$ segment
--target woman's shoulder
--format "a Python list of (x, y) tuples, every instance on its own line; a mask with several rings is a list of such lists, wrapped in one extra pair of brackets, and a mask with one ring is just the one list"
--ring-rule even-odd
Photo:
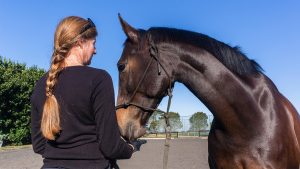
[(101, 77), (105, 79), (111, 79), (111, 77), (109, 73), (107, 73), (109, 72), (103, 69), (91, 67), (86, 66), (82, 69), (85, 69), (89, 74), (94, 76), (94, 78), (98, 78)]
[(64, 68), (62, 72), (63, 76), (67, 75), (76, 76), (80, 78), (82, 78), (86, 80), (91, 78), (94, 79), (96, 77), (110, 77), (109, 73), (106, 70), (92, 67), (88, 66), (70, 66), (72, 67), (68, 67)]
[(48, 74), (48, 72), (47, 72), (37, 80), (35, 84), (35, 88), (43, 86), (45, 86)]
[(65, 71), (72, 71), (85, 72), (97, 74), (108, 74), (108, 72), (106, 70), (98, 68), (87, 66), (70, 66), (72, 67), (67, 67), (62, 70)]
[(36, 97), (43, 96), (45, 92), (46, 82), (48, 74), (49, 73), (45, 73), (42, 77), (39, 77), (41, 78), (37, 80), (34, 86), (32, 95), (31, 96), (31, 100), (35, 100)]
[(90, 79), (93, 84), (97, 84), (101, 83), (106, 82), (112, 83), (112, 78), (108, 71), (107, 71), (103, 69), (92, 67), (86, 66), (82, 66), (81, 68), (80, 66), (80, 71), (78, 73), (80, 72), (81, 76), (85, 77), (82, 79)]
[(97, 74), (104, 74), (109, 75), (109, 74), (106, 70), (98, 68), (85, 66), (85, 68), (89, 70), (90, 71), (92, 71), (96, 73)]

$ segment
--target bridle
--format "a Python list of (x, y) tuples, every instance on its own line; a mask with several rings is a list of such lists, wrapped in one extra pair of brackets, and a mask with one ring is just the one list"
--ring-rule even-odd
[[(151, 58), (150, 59), (143, 74), (141, 79), (139, 80), (138, 84), (128, 102), (126, 102), (122, 104), (116, 106), (116, 110), (120, 109), (121, 108), (127, 109), (129, 106), (133, 106), (141, 109), (145, 111), (152, 112), (156, 111), (163, 114), (164, 120), (165, 118), (166, 127), (165, 131), (166, 135), (165, 146), (163, 160), (163, 169), (167, 169), (168, 155), (169, 150), (170, 146), (171, 134), (171, 129), (169, 119), (169, 111), (171, 103), (172, 95), (172, 89), (173, 91), (172, 85), (172, 81), (170, 76), (163, 65), (161, 63), (159, 59), (159, 52), (156, 45), (154, 43), (152, 39), (150, 34), (148, 34), (148, 41), (150, 45), (150, 49), (149, 50)], [(154, 59), (157, 63), (158, 71), (158, 75), (161, 75), (161, 72), (160, 67), (161, 67), (167, 76), (169, 81), (169, 86), (167, 90), (168, 100), (167, 111), (165, 112), (159, 109), (148, 107), (141, 105), (142, 104), (132, 102), (133, 99), (137, 92), (149, 69)]]
[[(148, 41), (150, 45), (150, 49), (149, 50), (151, 58), (150, 58), (141, 78), (138, 83), (137, 86), (134, 91), (129, 100), (129, 101), (123, 103), (116, 106), (116, 110), (120, 109), (121, 108), (127, 109), (130, 105), (131, 106), (137, 107), (143, 110), (148, 112), (152, 112), (156, 111), (164, 114), (169, 112), (170, 104), (171, 106), (172, 92), (173, 88), (172, 87), (172, 81), (170, 76), (163, 65), (161, 63), (159, 59), (159, 52), (156, 45), (154, 43), (152, 39), (150, 33), (148, 36)], [(157, 63), (158, 71), (158, 75), (161, 75), (161, 71), (160, 67), (162, 68), (168, 78), (169, 82), (169, 86), (167, 90), (167, 94), (169, 98), (168, 100), (168, 104), (167, 111), (165, 112), (159, 109), (148, 107), (142, 105), (138, 103), (134, 103), (133, 100), (141, 84), (145, 78), (148, 71), (153, 61), (154, 59)]]

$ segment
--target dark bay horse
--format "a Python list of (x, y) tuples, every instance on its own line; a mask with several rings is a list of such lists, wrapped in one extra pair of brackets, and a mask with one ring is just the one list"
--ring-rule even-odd
[(249, 59), (237, 48), (233, 48), (228, 45), (202, 34), (188, 31), (168, 28), (150, 28), (149, 30), (135, 29), (119, 17), (123, 29), (127, 37), (122, 55), (118, 62), (119, 78), (119, 84), (117, 117), (122, 136), (130, 140), (140, 137), (145, 133), (144, 126), (153, 111), (172, 88), (175, 82), (183, 83), (199, 100), (203, 102), (212, 113), (214, 118), (208, 139), (209, 165), (211, 169), (299, 169), (300, 157), (299, 141), (300, 137), (300, 118), (295, 108), (277, 89), (273, 83), (262, 71), (261, 67), (254, 61)]

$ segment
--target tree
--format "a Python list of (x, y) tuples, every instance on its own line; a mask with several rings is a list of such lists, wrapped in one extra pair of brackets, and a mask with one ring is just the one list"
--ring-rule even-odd
[(190, 131), (197, 131), (205, 129), (208, 127), (208, 121), (207, 123), (208, 117), (205, 113), (201, 112), (197, 112), (195, 113), (191, 116), (189, 120), (190, 124)]
[(155, 110), (149, 119), (148, 125), (149, 124), (148, 130), (151, 132), (158, 132), (159, 130), (159, 118), (161, 115), (161, 113), (156, 111)]
[[(169, 119), (171, 130), (172, 131), (177, 131), (183, 127), (183, 125), (180, 119), (180, 117), (179, 113), (175, 112), (169, 112)], [(166, 126), (165, 121), (163, 116), (161, 117), (160, 118), (160, 124), (162, 128), (165, 128), (165, 124)]]
[(5, 59), (0, 56), (0, 127), (0, 135), (4, 136), (4, 144), (16, 145), (27, 144), (31, 142), (30, 133), (30, 101), (30, 97), (32, 93), (35, 83), (45, 72), (44, 70), (34, 67), (26, 68), (25, 64), (16, 63)]

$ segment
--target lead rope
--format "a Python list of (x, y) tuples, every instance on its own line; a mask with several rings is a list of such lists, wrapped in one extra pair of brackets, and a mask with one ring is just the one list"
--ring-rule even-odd
[(168, 94), (169, 98), (168, 101), (167, 112), (165, 113), (164, 114), (165, 121), (166, 125), (165, 130), (166, 136), (164, 149), (163, 164), (163, 169), (167, 169), (168, 160), (168, 156), (170, 147), (171, 133), (171, 128), (169, 120), (169, 111), (171, 103), (172, 95), (173, 97), (172, 93), (172, 89), (170, 87), (168, 90)]
[(164, 117), (166, 125), (165, 130), (166, 136), (164, 149), (163, 164), (163, 169), (167, 169), (168, 160), (168, 156), (170, 147), (171, 133), (171, 128), (169, 118), (169, 112), (171, 104), (172, 96), (173, 96), (172, 93), (171, 80), (170, 76), (162, 65), (159, 59), (159, 53), (157, 48), (152, 40), (150, 33), (149, 35), (150, 53), (151, 56), (157, 61), (158, 71), (158, 75), (161, 75), (161, 72), (160, 67), (163, 67), (162, 68), (166, 74), (169, 80), (169, 87), (167, 93), (168, 97), (169, 96), (168, 100), (167, 111), (166, 112), (160, 111), (164, 113)]

